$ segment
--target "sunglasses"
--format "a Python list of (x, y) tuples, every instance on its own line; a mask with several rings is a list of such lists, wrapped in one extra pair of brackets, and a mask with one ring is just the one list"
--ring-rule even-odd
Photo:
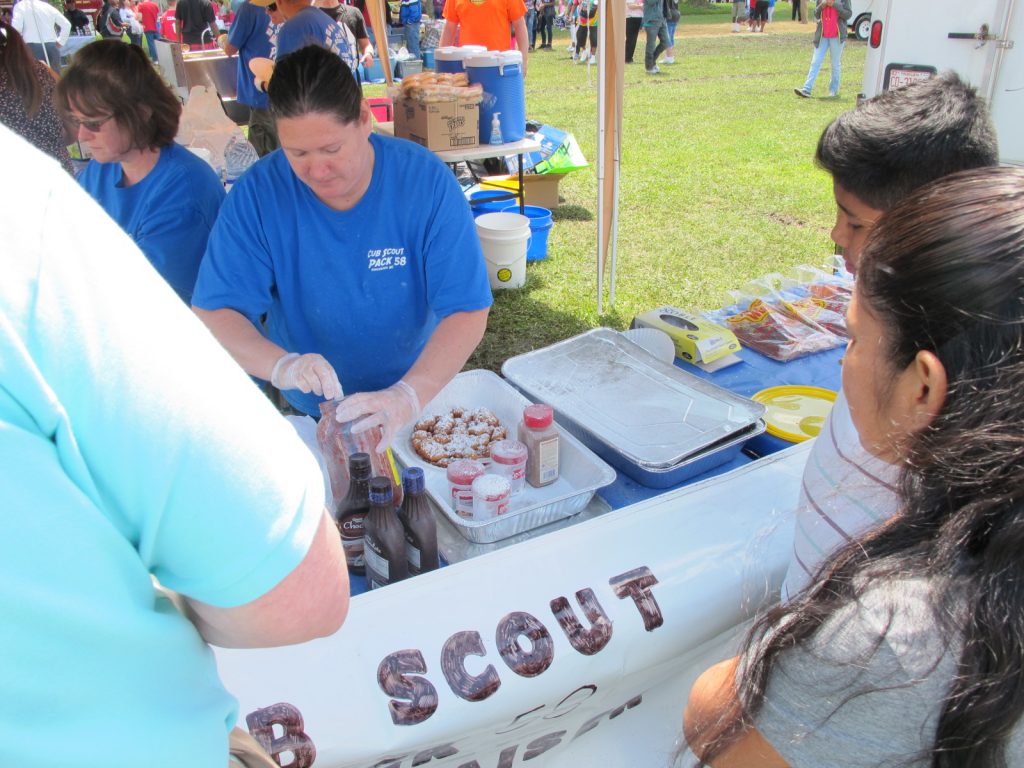
[(98, 133), (106, 123), (113, 118), (113, 114), (106, 117), (98, 120), (81, 120), (73, 116), (69, 117), (69, 120), (75, 128), (82, 127), (86, 128), (90, 133)]
[(277, 3), (275, 2), (270, 2), (266, 7), (269, 12), (277, 12), (278, 8)]

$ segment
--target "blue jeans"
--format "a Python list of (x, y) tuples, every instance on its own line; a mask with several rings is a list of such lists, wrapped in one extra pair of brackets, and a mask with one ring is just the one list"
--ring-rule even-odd
[(666, 22), (667, 30), (669, 41), (668, 48), (673, 48), (675, 44), (675, 33), (678, 22)]
[(40, 61), (46, 63), (53, 69), (59, 72), (61, 68), (61, 61), (60, 52), (56, 42), (48, 42), (44, 44), (40, 43), (27, 43), (33, 56)]
[(526, 14), (526, 24), (528, 31), (529, 45), (530, 49), (535, 47), (537, 26), (537, 10), (528, 10)]
[(831, 77), (829, 87), (830, 96), (838, 96), (840, 85), (840, 65), (843, 46), (842, 38), (827, 38), (823, 36), (814, 50), (810, 67), (803, 89), (807, 93), (811, 93), (814, 84), (825, 58), (826, 53), (829, 54), (831, 66)]
[(152, 60), (155, 62), (157, 61), (157, 51), (155, 46), (157, 38), (157, 31), (145, 31), (144, 34)]
[(404, 23), (404, 34), (406, 43), (406, 47), (410, 55), (416, 58), (420, 58), (421, 54), (420, 47), (420, 22)]

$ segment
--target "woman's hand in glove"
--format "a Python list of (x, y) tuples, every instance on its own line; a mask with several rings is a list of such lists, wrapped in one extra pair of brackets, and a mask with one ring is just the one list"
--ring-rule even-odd
[(382, 427), (382, 436), (376, 448), (378, 453), (382, 453), (388, 448), (399, 429), (418, 415), (420, 408), (419, 399), (414, 389), (404, 381), (400, 381), (384, 390), (356, 394), (348, 397), (338, 406), (335, 417), (338, 422), (345, 423), (364, 416), (352, 428), (353, 433), (360, 433), (377, 426)]
[(337, 374), (329, 362), (321, 355), (312, 353), (306, 354), (290, 353), (280, 358), (274, 366), (271, 376), (271, 383), (280, 390), (297, 389), (304, 393), (313, 393), (330, 400), (340, 398), (343, 393)]

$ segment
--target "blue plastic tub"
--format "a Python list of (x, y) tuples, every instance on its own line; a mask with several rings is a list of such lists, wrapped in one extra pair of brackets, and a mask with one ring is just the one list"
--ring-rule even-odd
[[(381, 60), (375, 57), (372, 65), (368, 69), (359, 63), (359, 67), (362, 72), (362, 81), (377, 84), (386, 82), (383, 68)], [(391, 59), (392, 74), (394, 74), (395, 61)]]
[(511, 212), (518, 213), (518, 203), (513, 204), (515, 198), (508, 198), (508, 192), (500, 190), (479, 190), (471, 193), (468, 198), (474, 218), (486, 213), (493, 213), (502, 212), (509, 208)]
[(480, 84), (484, 92), (479, 111), (480, 145), (491, 143), (492, 118), (495, 113), (500, 113), (498, 118), (502, 144), (523, 140), (525, 133), (525, 97), (522, 58), (520, 51), (507, 51), (501, 52), (490, 51), (469, 57), (464, 62), (470, 84)]
[(422, 50), (423, 68), (426, 69), (435, 69), (435, 62), (434, 49), (428, 49), (423, 51)]
[[(524, 207), (524, 214), (530, 219), (531, 238), (529, 242), (527, 253), (527, 262), (547, 259), (548, 253), (548, 236), (553, 224), (551, 210), (538, 206), (528, 206)], [(519, 205), (507, 205), (500, 210), (504, 212), (519, 213)]]

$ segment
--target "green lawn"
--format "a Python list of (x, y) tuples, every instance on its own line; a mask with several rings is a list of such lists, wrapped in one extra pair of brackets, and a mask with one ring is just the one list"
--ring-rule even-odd
[[(635, 63), (626, 67), (623, 163), (621, 172), (616, 303), (599, 317), (596, 307), (596, 167), (569, 174), (561, 184), (562, 205), (555, 210), (547, 261), (530, 263), (524, 289), (497, 292), (486, 335), (467, 367), (497, 370), (506, 357), (546, 345), (600, 325), (625, 329), (636, 314), (663, 304), (699, 309), (720, 305), (724, 293), (759, 275), (805, 263), (820, 263), (833, 251), (829, 235), (834, 213), (829, 178), (812, 163), (813, 152), (820, 131), (837, 113), (853, 107), (861, 83), (865, 46), (852, 40), (844, 50), (842, 98), (797, 99), (792, 88), (803, 84), (810, 58), (812, 25), (789, 24), (789, 5), (778, 5), (777, 18), (787, 20), (789, 31), (734, 35), (729, 33), (729, 4), (717, 4), (696, 18), (713, 20), (722, 34), (703, 24), (700, 33), (682, 24), (677, 33), (676, 65), (664, 65), (660, 76), (645, 75), (640, 41)], [(531, 54), (527, 84), (527, 117), (573, 132), (591, 163), (596, 161), (597, 66), (573, 65), (566, 50), (568, 35), (563, 32), (554, 49)], [(827, 63), (815, 87), (815, 96), (827, 93)]]

